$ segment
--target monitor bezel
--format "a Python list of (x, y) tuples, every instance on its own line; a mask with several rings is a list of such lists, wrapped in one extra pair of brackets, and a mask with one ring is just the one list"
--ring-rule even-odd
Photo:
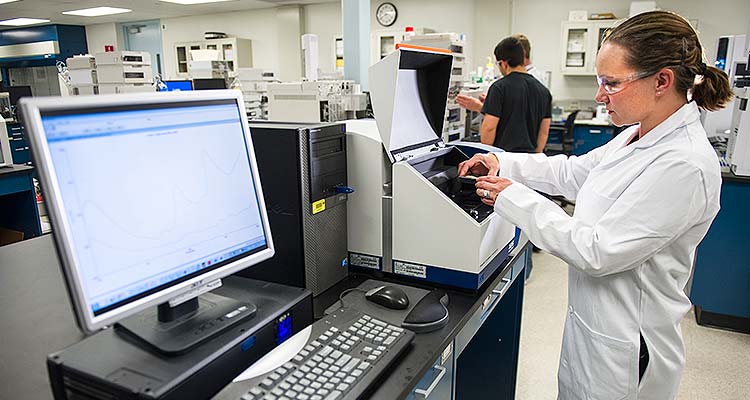
[[(258, 168), (247, 120), (244, 116), (244, 103), (241, 92), (232, 90), (208, 90), (204, 91), (184, 91), (67, 97), (63, 103), (56, 97), (23, 98), (18, 106), (23, 114), (33, 159), (43, 188), (48, 211), (53, 230), (53, 236), (72, 306), (79, 326), (84, 332), (92, 333), (145, 309), (165, 302), (261, 262), (273, 256), (275, 252)], [(95, 316), (82, 288), (82, 280), (76, 264), (76, 251), (73, 245), (71, 227), (63, 216), (64, 208), (41, 118), (43, 112), (85, 110), (89, 108), (114, 107), (127, 107), (160, 104), (172, 104), (213, 100), (233, 100), (237, 106), (248, 151), (251, 170), (267, 245), (265, 249), (136, 300)]]

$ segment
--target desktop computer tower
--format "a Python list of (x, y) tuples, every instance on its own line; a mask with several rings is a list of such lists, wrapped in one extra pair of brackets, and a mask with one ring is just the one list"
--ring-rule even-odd
[(241, 276), (310, 289), (316, 297), (344, 278), (348, 274), (347, 228), (347, 184), (345, 123), (285, 123), (266, 121), (250, 121), (249, 125), (255, 151), (276, 253), (274, 257), (237, 274)]

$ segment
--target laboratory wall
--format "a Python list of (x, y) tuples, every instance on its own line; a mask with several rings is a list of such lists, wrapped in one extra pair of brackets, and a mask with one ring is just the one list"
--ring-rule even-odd
[[(398, 8), (398, 19), (392, 27), (384, 28), (378, 24), (375, 17), (377, 8), (383, 1), (371, 0), (371, 31), (403, 31), (405, 26), (426, 27), (441, 32), (465, 33), (467, 40), (467, 62), (471, 68), (484, 67), (497, 42), (511, 33), (525, 33), (532, 42), (532, 59), (539, 69), (551, 72), (551, 90), (556, 100), (577, 99), (592, 99), (596, 88), (593, 77), (564, 76), (560, 71), (561, 45), (561, 23), (566, 20), (570, 10), (586, 10), (590, 12), (612, 12), (618, 17), (626, 17), (629, 11), (630, 0), (523, 0), (389, 0)], [(175, 43), (202, 40), (205, 31), (221, 31), (229, 35), (253, 40), (253, 66), (273, 70), (284, 80), (299, 79), (298, 68), (287, 68), (289, 63), (299, 63), (299, 57), (281, 49), (298, 48), (299, 38), (287, 32), (283, 16), (277, 9), (267, 8), (228, 13), (161, 19), (165, 74), (166, 79), (175, 79)], [(721, 35), (745, 33), (749, 26), (748, 0), (722, 0), (718, 3), (701, 0), (657, 0), (657, 7), (676, 11), (697, 24), (709, 61), (713, 60), (716, 39)], [(334, 39), (342, 33), (340, 1), (298, 6), (298, 21), (292, 30), (302, 33), (313, 33), (319, 35), (320, 67), (323, 72), (332, 72), (334, 68)], [(116, 24), (87, 25), (87, 37), (91, 51), (102, 50), (105, 43), (122, 47), (122, 34)]]
[(214, 31), (223, 32), (230, 36), (252, 40), (253, 58), (253, 63), (255, 67), (270, 69), (279, 72), (279, 61), (277, 33), (276, 9), (270, 8), (227, 13), (162, 19), (162, 36), (164, 56), (165, 74), (166, 79), (176, 79), (176, 57), (175, 44), (180, 42), (203, 41), (204, 32)]
[(85, 25), (86, 37), (89, 52), (93, 54), (105, 51), (105, 45), (114, 45), (116, 50), (124, 50), (124, 38), (123, 32), (119, 25), (114, 23), (106, 23), (102, 24)]

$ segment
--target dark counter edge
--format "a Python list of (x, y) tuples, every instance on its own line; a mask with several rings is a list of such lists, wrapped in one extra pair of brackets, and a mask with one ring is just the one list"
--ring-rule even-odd
[(34, 170), (34, 166), (30, 166), (14, 164), (13, 165), (2, 167), (0, 167), (0, 175), (7, 174), (12, 174), (17, 173), (26, 172), (30, 170)]
[(722, 172), (722, 179), (723, 181), (727, 181), (745, 183), (750, 183), (750, 176), (739, 176), (734, 174), (730, 172)]
[[(472, 305), (460, 318), (450, 331), (440, 332), (445, 335), (439, 346), (441, 350), (448, 346), (465, 326), (469, 320), (480, 307), (484, 299), (491, 294), (494, 288), (501, 283), (502, 278), (507, 274), (517, 260), (531, 243), (526, 239), (515, 248), (504, 262), (503, 266), (496, 271), (485, 283), (479, 291), (473, 292), (444, 288), (449, 295), (453, 293), (466, 296), (474, 296), (475, 300)], [(374, 274), (353, 273), (314, 299), (315, 320), (321, 318), (324, 311), (338, 300), (340, 293), (344, 290), (355, 287), (369, 279), (374, 279), (408, 285), (429, 290), (435, 287), (420, 281), (398, 279), (379, 272)], [(413, 377), (407, 386), (395, 385), (389, 385), (389, 381), (402, 375), (401, 369), (405, 367), (403, 360), (409, 356), (409, 350), (391, 366), (391, 372), (381, 380), (369, 399), (377, 399), (392, 400), (406, 398), (414, 387), (418, 384), (420, 380), (432, 367), (433, 362), (425, 363), (415, 374), (414, 370), (410, 373)], [(396, 394), (392, 393), (379, 393), (384, 388), (395, 388), (395, 386), (401, 386), (400, 392)], [(417, 335), (415, 341), (419, 340), (421, 336)], [(521, 274), (518, 279), (523, 279)]]

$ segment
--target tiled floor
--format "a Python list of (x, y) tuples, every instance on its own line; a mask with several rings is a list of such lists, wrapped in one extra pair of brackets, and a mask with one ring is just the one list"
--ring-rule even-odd
[[(522, 400), (536, 400), (555, 399), (557, 394), (556, 378), (567, 298), (567, 266), (560, 260), (546, 253), (534, 253), (534, 269), (531, 277), (527, 282), (524, 302), (517, 393), (516, 398)], [(750, 400), (750, 335), (741, 334), (697, 326), (692, 311), (683, 319), (682, 326), (687, 355), (687, 362), (677, 398), (681, 400)]]

